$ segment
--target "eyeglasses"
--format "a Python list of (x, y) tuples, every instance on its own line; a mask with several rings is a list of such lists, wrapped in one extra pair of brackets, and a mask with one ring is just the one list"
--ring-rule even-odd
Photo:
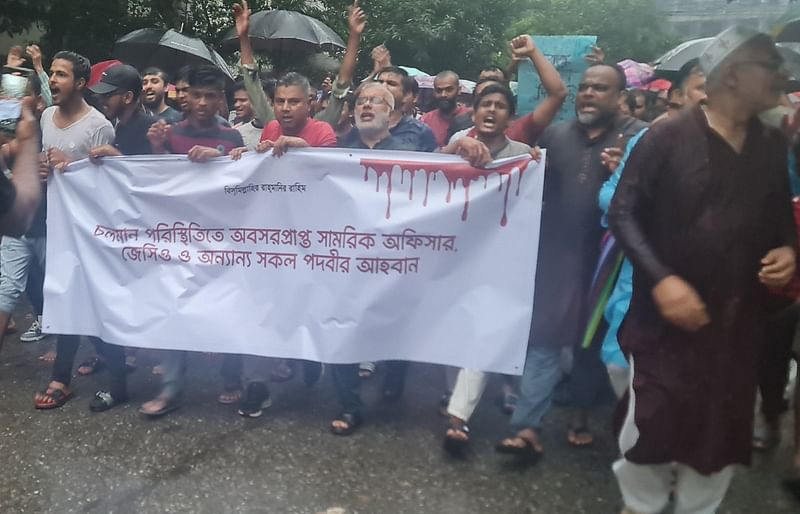
[(355, 104), (358, 106), (363, 106), (368, 103), (373, 106), (384, 105), (387, 103), (386, 99), (382, 97), (377, 96), (375, 97), (361, 97), (357, 98)]

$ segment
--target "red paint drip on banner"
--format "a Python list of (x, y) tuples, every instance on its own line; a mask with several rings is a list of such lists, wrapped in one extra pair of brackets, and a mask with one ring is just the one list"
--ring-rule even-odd
[[(382, 176), (387, 176), (387, 200), (386, 219), (391, 219), (392, 185), (394, 169), (398, 166), (401, 178), (400, 182), (404, 185), (404, 173), (409, 172), (409, 200), (413, 200), (413, 185), (416, 172), (421, 170), (426, 173), (425, 194), (422, 205), (427, 207), (428, 201), (431, 176), (435, 182), (438, 173), (442, 173), (448, 182), (448, 190), (445, 200), (446, 204), (451, 202), (453, 190), (457, 188), (459, 181), (464, 191), (464, 205), (461, 218), (463, 222), (468, 219), (471, 182), (484, 178), (484, 189), (488, 188), (488, 177), (494, 174), (498, 176), (500, 183), (497, 191), (503, 194), (504, 203), (502, 216), (500, 222), (501, 226), (506, 226), (508, 219), (508, 200), (514, 171), (518, 171), (519, 176), (516, 189), (516, 196), (519, 196), (525, 171), (531, 160), (531, 156), (522, 156), (518, 159), (507, 163), (499, 167), (486, 169), (472, 167), (467, 163), (458, 163), (434, 165), (427, 163), (407, 161), (390, 161), (374, 159), (362, 159), (360, 163), (365, 169), (365, 181), (370, 180), (370, 169), (374, 171), (376, 183), (376, 192), (380, 192), (380, 181)], [(503, 177), (506, 177), (505, 190), (503, 193)]]

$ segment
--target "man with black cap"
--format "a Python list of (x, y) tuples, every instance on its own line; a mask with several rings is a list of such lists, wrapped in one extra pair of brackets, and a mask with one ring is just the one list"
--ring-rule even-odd
[(117, 65), (110, 68), (103, 73), (100, 81), (89, 89), (99, 97), (100, 106), (108, 119), (115, 123), (115, 129), (116, 137), (113, 145), (108, 144), (93, 148), (88, 155), (95, 159), (105, 156), (134, 155), (148, 154), (152, 153), (151, 145), (147, 137), (147, 133), (151, 125), (157, 121), (156, 117), (143, 113), (139, 103), (141, 91), (141, 77), (136, 69), (128, 65)]
[(794, 275), (796, 238), (787, 169), (787, 141), (783, 135), (764, 126), (756, 115), (777, 105), (788, 80), (780, 57), (770, 36), (734, 26), (716, 37), (699, 60), (706, 76), (707, 102), (653, 126), (633, 149), (609, 210), (610, 226), (634, 267), (633, 294), (619, 340), (631, 369), (626, 415), (618, 437), (622, 456), (613, 466), (628, 513), (648, 514), (662, 511), (673, 495), (676, 514), (711, 514), (717, 511), (731, 482), (734, 466), (750, 464), (756, 388), (768, 309), (768, 289), (784, 287)]

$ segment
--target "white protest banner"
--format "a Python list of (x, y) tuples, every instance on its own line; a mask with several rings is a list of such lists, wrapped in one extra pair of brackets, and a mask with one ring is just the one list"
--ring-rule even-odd
[(524, 361), (530, 325), (545, 167), (526, 158), (497, 161), (492, 168), (476, 170), (456, 156), (400, 152), (311, 149), (291, 151), (281, 158), (250, 152), (237, 162), (224, 157), (205, 163), (192, 163), (182, 156), (141, 156), (77, 162), (51, 179), (48, 191), (48, 237), (44, 327), (47, 333), (93, 335), (112, 343), (137, 347), (248, 354), (339, 363), (396, 359), (435, 363), (520, 375)]

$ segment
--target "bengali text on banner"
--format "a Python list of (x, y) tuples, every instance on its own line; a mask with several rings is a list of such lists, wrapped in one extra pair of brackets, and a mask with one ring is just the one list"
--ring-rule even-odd
[(48, 237), (44, 322), (46, 333), (96, 336), (111, 343), (136, 347), (247, 354), (343, 363), (397, 359), (441, 364), (520, 375), (524, 363), (531, 318), (545, 167), (527, 157), (499, 161), (477, 170), (454, 155), (310, 148), (291, 152), (281, 158), (248, 152), (239, 162), (223, 158), (196, 164), (181, 156), (140, 156), (78, 162), (51, 178), (48, 190)]

